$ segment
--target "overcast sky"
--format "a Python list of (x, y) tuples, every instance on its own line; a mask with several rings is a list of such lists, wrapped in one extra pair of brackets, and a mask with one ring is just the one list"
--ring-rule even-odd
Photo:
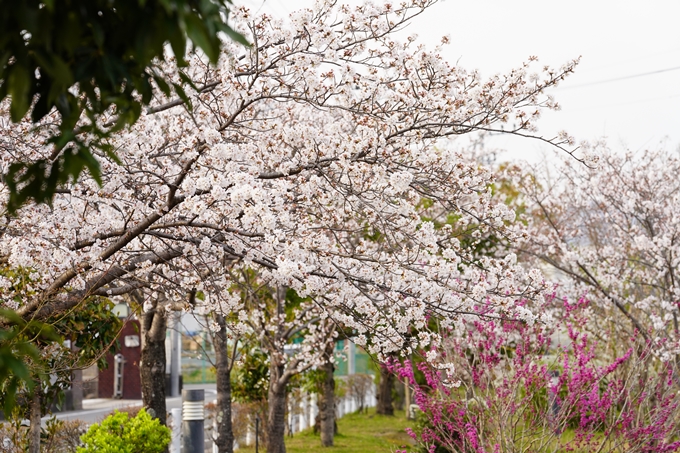
[[(408, 29), (408, 34), (417, 33), (420, 41), (433, 48), (445, 34), (451, 36), (451, 44), (445, 47), (445, 57), (451, 62), (490, 75), (517, 67), (530, 56), (536, 55), (541, 63), (559, 66), (569, 60), (581, 56), (581, 62), (575, 74), (553, 92), (562, 107), (561, 111), (548, 113), (539, 121), (539, 130), (545, 137), (564, 129), (578, 139), (594, 140), (604, 137), (613, 149), (639, 149), (663, 146), (674, 150), (680, 146), (680, 1), (574, 0), (567, 2), (555, 2), (535, 0), (442, 0), (416, 19)], [(491, 145), (511, 149), (507, 157), (535, 160), (548, 147), (540, 142), (495, 138)], [(312, 4), (311, 0), (237, 0), (236, 3), (250, 5), (253, 9), (279, 16)]]

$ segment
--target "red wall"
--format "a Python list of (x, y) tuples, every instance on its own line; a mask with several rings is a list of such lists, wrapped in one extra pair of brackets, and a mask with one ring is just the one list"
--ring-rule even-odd
[(135, 335), (141, 338), (139, 321), (135, 320), (126, 321), (118, 338), (119, 350), (113, 353), (109, 352), (106, 357), (108, 368), (99, 371), (98, 396), (101, 398), (112, 398), (114, 389), (114, 353), (120, 352), (126, 360), (123, 370), (123, 399), (141, 399), (141, 381), (139, 368), (141, 356), (141, 345), (136, 347), (125, 347), (125, 336), (131, 335)]

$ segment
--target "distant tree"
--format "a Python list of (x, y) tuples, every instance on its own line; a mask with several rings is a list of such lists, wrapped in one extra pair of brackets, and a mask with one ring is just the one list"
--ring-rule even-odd
[(526, 254), (539, 260), (553, 271), (561, 275), (558, 291), (575, 299), (585, 294), (593, 303), (592, 332), (598, 334), (606, 329), (604, 323), (614, 323), (623, 339), (637, 333), (657, 344), (656, 352), (667, 360), (680, 357), (680, 336), (678, 300), (680, 296), (680, 276), (677, 271), (680, 260), (680, 216), (680, 181), (677, 177), (680, 167), (679, 157), (667, 151), (654, 151), (617, 153), (604, 149), (597, 153), (601, 156), (598, 169), (566, 162), (553, 171), (550, 180), (541, 177), (540, 171), (523, 178), (523, 191), (528, 210), (529, 231), (520, 247)]
[(329, 362), (327, 351), (332, 349), (337, 335), (334, 322), (331, 317), (324, 316), (324, 312), (313, 298), (301, 298), (294, 290), (279, 287), (273, 288), (265, 280), (255, 273), (244, 271), (238, 280), (234, 276), (244, 300), (244, 309), (238, 318), (247, 326), (259, 343), (261, 350), (267, 353), (268, 370), (268, 386), (266, 390), (267, 414), (265, 425), (268, 453), (286, 453), (284, 442), (286, 406), (289, 384), (314, 366), (321, 366)]
[(363, 373), (348, 375), (347, 383), (349, 396), (356, 399), (358, 406), (358, 411), (362, 412), (367, 409), (366, 400), (369, 394), (371, 393), (374, 386), (374, 378), (372, 375)]
[(325, 351), (322, 357), (323, 362), (317, 367), (307, 371), (302, 378), (302, 384), (305, 391), (309, 394), (317, 394), (317, 399), (318, 413), (315, 420), (313, 429), (315, 434), (320, 434), (321, 445), (324, 447), (331, 447), (334, 443), (334, 437), (338, 432), (336, 417), (336, 391), (338, 387), (334, 378), (335, 364), (335, 342), (327, 342)]

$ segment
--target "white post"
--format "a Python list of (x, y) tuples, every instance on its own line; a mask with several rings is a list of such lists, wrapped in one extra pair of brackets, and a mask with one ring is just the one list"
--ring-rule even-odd
[(300, 411), (301, 409), (300, 418), (299, 431), (304, 431), (307, 427), (307, 395), (303, 394), (301, 398), (300, 405)]
[[(348, 383), (352, 380), (352, 376), (356, 374), (356, 345), (350, 340), (348, 340), (349, 344), (348, 345)], [(348, 403), (349, 403), (347, 412), (352, 413), (356, 411), (355, 396), (348, 392), (350, 396), (348, 399)]]
[(213, 424), (211, 440), (212, 440), (212, 453), (219, 453), (219, 449), (216, 443), (216, 442), (218, 435), (218, 431), (217, 418), (216, 413), (214, 417), (213, 415)]
[(123, 386), (124, 366), (125, 360), (122, 354), (119, 353), (114, 356), (114, 387), (113, 398), (123, 398)]
[(318, 413), (318, 397), (316, 393), (311, 396), (310, 411), (310, 424), (313, 425), (316, 423), (316, 417)]
[(247, 430), (246, 432), (245, 445), (248, 446), (252, 445), (252, 440), (253, 436), (251, 426), (250, 424), (251, 418), (249, 415), (248, 418), (249, 420)]
[(181, 445), (181, 436), (182, 408), (174, 408), (169, 412), (171, 412), (172, 428), (171, 436), (170, 453), (180, 453)]

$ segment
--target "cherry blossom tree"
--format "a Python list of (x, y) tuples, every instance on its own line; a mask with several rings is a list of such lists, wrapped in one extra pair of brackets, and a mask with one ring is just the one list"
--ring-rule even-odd
[[(233, 280), (244, 300), (244, 310), (239, 318), (257, 340), (261, 349), (267, 353), (269, 369), (269, 384), (267, 392), (267, 418), (265, 425), (268, 452), (285, 452), (284, 446), (286, 419), (287, 387), (293, 378), (316, 366), (322, 366), (328, 362), (328, 348), (332, 350), (336, 340), (336, 321), (330, 317), (326, 313), (313, 298), (300, 298), (294, 290), (280, 287), (273, 288), (252, 272), (243, 272), (240, 277), (234, 276)], [(332, 429), (334, 418), (330, 418), (329, 422)]]
[[(87, 177), (62, 187), (51, 206), (27, 205), (14, 217), (3, 217), (0, 249), (12, 265), (34, 269), (42, 277), (33, 294), (3, 294), (3, 301), (25, 318), (47, 319), (68, 310), (90, 295), (118, 295), (141, 289), (152, 298), (173, 286), (179, 294), (203, 290), (205, 270), (223, 267), (253, 269), (273, 288), (293, 289), (301, 298), (312, 297), (323, 314), (358, 332), (355, 341), (373, 353), (390, 354), (438, 343), (438, 334), (428, 329), (427, 318), (437, 317), (448, 327), (475, 313), (471, 308), (482, 301), (492, 313), (532, 320), (535, 315), (511, 302), (542, 289), (542, 280), (536, 270), (528, 274), (511, 256), (476, 258), (460, 245), (453, 227), (437, 221), (454, 215), (457, 229), (471, 228), (512, 238), (514, 212), (491, 198), (492, 172), (465, 157), (446, 139), (485, 130), (540, 138), (568, 151), (569, 138), (546, 139), (534, 135), (540, 111), (559, 107), (545, 91), (571, 73), (576, 63), (532, 73), (533, 60), (506, 74), (484, 79), (477, 73), (446, 63), (436, 49), (428, 50), (411, 37), (399, 43), (393, 35), (434, 1), (414, 0), (401, 5), (369, 3), (353, 8), (323, 0), (283, 21), (264, 15), (254, 18), (245, 8), (234, 8), (234, 28), (254, 44), (249, 51), (228, 42), (216, 67), (195, 56), (181, 76), (168, 66), (166, 78), (192, 79), (195, 87), (186, 100), (161, 98), (131, 127), (110, 140), (121, 166), (101, 154), (102, 185)], [(1, 122), (2, 170), (12, 161), (34, 162), (52, 153), (48, 138), (54, 127), (49, 115), (39, 124)], [(225, 293), (210, 298), (225, 313), (247, 316), (240, 299)], [(214, 288), (229, 288), (226, 272), (214, 280)]]
[(614, 331), (625, 337), (638, 333), (647, 341), (656, 345), (655, 349), (662, 361), (677, 360), (680, 337), (678, 322), (678, 300), (680, 288), (677, 278), (680, 183), (677, 178), (680, 162), (677, 155), (664, 151), (629, 152), (618, 154), (605, 148), (600, 151), (600, 164), (597, 169), (566, 162), (557, 169), (551, 181), (531, 182), (526, 177), (524, 186), (531, 230), (522, 246), (525, 251), (559, 273), (559, 292), (574, 297), (585, 294), (594, 302), (593, 331), (606, 330), (606, 323), (616, 324)]
[[(497, 304), (527, 289), (513, 278), (521, 268), (498, 262), (468, 263), (446, 227), (439, 231), (418, 212), (421, 200), (428, 199), (430, 218), (452, 212), (460, 214), (459, 224), (474, 222), (509, 233), (503, 223), (515, 214), (501, 205), (492, 202), (487, 189), (492, 174), (446, 147), (435, 146), (441, 138), (488, 129), (501, 129), (502, 123), (515, 121), (507, 133), (530, 134), (541, 108), (554, 108), (557, 104), (542, 92), (562, 80), (573, 68), (574, 62), (557, 71), (547, 69), (543, 76), (529, 74), (527, 65), (508, 74), (482, 81), (478, 74), (447, 65), (435, 50), (430, 52), (410, 40), (400, 45), (390, 35), (431, 3), (417, 2), (400, 7), (367, 5), (352, 9), (323, 3), (293, 15), (289, 25), (265, 16), (254, 19), (241, 9), (236, 17), (257, 44), (249, 55), (229, 47), (215, 70), (196, 59), (186, 72), (202, 88), (194, 96), (192, 110), (175, 100), (151, 109), (138, 126), (121, 134), (115, 143), (124, 165), (120, 167), (103, 159), (104, 184), (101, 189), (90, 179), (65, 188), (52, 207), (30, 206), (3, 224), (3, 247), (12, 262), (33, 266), (44, 275), (41, 297), (34, 297), (19, 308), (21, 315), (47, 316), (69, 308), (86, 294), (115, 294), (153, 285), (152, 279), (173, 279), (188, 286), (198, 284), (194, 262), (202, 254), (259, 266), (273, 279), (304, 294), (327, 293), (325, 305), (343, 309), (362, 332), (372, 322), (367, 313), (381, 312), (393, 321), (381, 328), (395, 338), (413, 320), (422, 325), (423, 314), (453, 313), (488, 295)], [(49, 149), (36, 130), (4, 124), (3, 155), (37, 156)], [(184, 263), (184, 274), (163, 264), (172, 260)]]

